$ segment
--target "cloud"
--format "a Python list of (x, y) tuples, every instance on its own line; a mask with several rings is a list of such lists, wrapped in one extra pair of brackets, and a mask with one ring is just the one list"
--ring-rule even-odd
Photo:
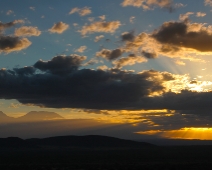
[(96, 19), (94, 17), (88, 17), (88, 21), (92, 22)]
[(30, 46), (31, 44), (31, 42), (26, 38), (24, 38), (20, 39), (19, 37), (9, 36), (0, 36), (0, 52), (8, 53), (16, 51), (19, 51), (24, 49)]
[(17, 103), (11, 103), (10, 106), (10, 108), (12, 108), (16, 109), (20, 107), (21, 106), (23, 106), (21, 104)]
[(37, 27), (25, 26), (22, 27), (15, 30), (15, 36), (39, 36), (41, 33), (40, 29), (39, 31)]
[(206, 27), (201, 24), (195, 23), (193, 24), (185, 22), (177, 22), (169, 21), (171, 22), (166, 22), (157, 30), (152, 34), (152, 37), (160, 43), (170, 47), (173, 48), (184, 48), (196, 50), (202, 52), (212, 52), (212, 31), (210, 27)]
[(19, 23), (24, 23), (24, 21), (22, 20), (16, 20), (11, 22), (5, 23), (0, 22), (0, 32), (1, 32), (6, 29), (14, 26)]
[(131, 21), (129, 22), (133, 24), (135, 19), (135, 16), (131, 16), (133, 17), (130, 17), (129, 21)]
[(136, 56), (135, 54), (131, 54), (127, 57), (123, 57), (117, 60), (113, 61), (113, 65), (114, 64), (116, 68), (122, 68), (124, 66), (129, 65), (133, 65), (137, 63), (141, 63), (146, 62), (148, 61), (144, 58), (140, 56)]
[[(129, 40), (129, 37), (131, 37), (133, 37), (133, 35), (129, 35), (133, 33), (131, 33), (127, 34), (127, 36), (123, 38), (122, 36), (122, 40), (125, 40), (126, 42), (124, 49), (126, 50), (124, 51), (135, 51), (139, 49), (137, 48), (140, 48), (148, 41), (149, 35), (143, 32), (144, 33), (141, 33), (133, 38), (134, 39), (130, 38), (132, 41), (127, 41), (126, 40), (128, 39)], [(125, 33), (124, 35), (126, 35)]]
[(96, 68), (100, 70), (105, 70), (109, 69), (108, 66), (104, 65), (100, 66)]
[(212, 6), (212, 0), (206, 0), (204, 1), (205, 5), (207, 5)]
[(101, 51), (96, 53), (97, 58), (98, 57), (102, 57), (108, 60), (112, 60), (116, 59), (122, 55), (122, 50), (120, 49), (110, 50), (106, 49), (102, 49)]
[(15, 68), (14, 67), (13, 72), (14, 70), (17, 75), (25, 76), (24, 75), (26, 76), (29, 75), (33, 75), (35, 72), (35, 68), (31, 66), (26, 66), (22, 68)]
[(89, 7), (85, 7), (81, 9), (79, 8), (73, 8), (69, 13), (70, 15), (76, 13), (77, 13), (81, 16), (85, 16), (91, 14), (92, 12)]
[(42, 71), (47, 72), (54, 74), (67, 74), (73, 71), (78, 69), (78, 67), (80, 67), (82, 63), (86, 58), (85, 56), (73, 55), (69, 56), (57, 56), (53, 58), (49, 61), (44, 61), (40, 60), (35, 63), (34, 66), (36, 68)]
[(143, 50), (142, 53), (143, 56), (148, 59), (153, 59), (157, 58), (158, 55), (154, 52), (148, 52)]
[[(173, 97), (172, 101), (166, 103), (167, 106), (166, 107), (172, 108), (176, 108), (173, 110), (189, 110), (187, 109), (194, 110), (200, 110), (210, 108), (212, 107), (209, 104), (209, 102), (212, 96), (212, 93), (210, 92), (194, 92), (185, 90), (178, 94), (174, 93), (167, 93), (164, 98), (169, 100), (172, 96)], [(176, 106), (173, 105), (175, 104)]]
[(182, 66), (186, 65), (183, 61), (179, 60), (177, 60), (174, 62), (178, 65), (182, 65)]
[(10, 10), (9, 9), (6, 13), (6, 15), (10, 15), (14, 13), (14, 11)]
[(196, 15), (198, 17), (202, 17), (206, 16), (206, 13), (202, 12), (197, 12)]
[(79, 32), (81, 32), (82, 35), (84, 35), (93, 33), (98, 32), (113, 33), (119, 28), (121, 24), (120, 21), (113, 21), (109, 22), (101, 21), (97, 21), (99, 22), (95, 22), (89, 25), (84, 25), (82, 28)]
[(98, 42), (99, 41), (103, 38), (104, 38), (104, 35), (98, 35), (100, 36), (96, 36), (94, 40), (94, 42)]
[(79, 48), (74, 51), (76, 52), (82, 53), (88, 48), (86, 46), (80, 46)]
[[(210, 55), (211, 53), (210, 44), (212, 32), (211, 26), (203, 23), (193, 23), (188, 20), (183, 21), (172, 21), (163, 23), (162, 26), (150, 33), (141, 32), (140, 34), (136, 35), (132, 32), (126, 32), (122, 33), (121, 38), (122, 44), (121, 48), (123, 53), (129, 53), (138, 55), (142, 55), (147, 58), (156, 58), (161, 55), (171, 58), (185, 59), (190, 61), (197, 62), (207, 62), (204, 60), (193, 56), (196, 55)], [(184, 33), (177, 33), (180, 32), (184, 31)], [(174, 36), (175, 38), (171, 37)]]
[(82, 65), (83, 66), (93, 65), (99, 62), (96, 58), (91, 58), (91, 59)]
[(129, 6), (140, 7), (144, 9), (145, 10), (149, 10), (155, 7), (166, 8), (167, 8), (171, 11), (173, 10), (172, 7), (173, 9), (172, 4), (172, 0), (124, 0), (121, 5), (124, 7)]
[(61, 34), (69, 28), (69, 25), (65, 23), (61, 22), (57, 22), (59, 23), (54, 24), (52, 28), (49, 29), (49, 32), (54, 33), (56, 33)]
[(109, 115), (108, 111), (107, 110), (103, 110), (91, 109), (83, 109), (82, 111), (87, 113), (90, 114), (100, 114)]
[(180, 14), (179, 19), (182, 21), (188, 20), (189, 16), (195, 14), (192, 12), (188, 12), (184, 14)]
[(14, 26), (19, 23), (24, 23), (24, 21), (22, 20), (14, 20), (14, 21), (6, 23), (2, 23), (0, 22), (0, 53), (2, 52), (7, 53), (13, 52), (15, 51), (19, 51), (28, 47), (32, 44), (31, 43), (27, 38), (22, 38), (22, 39), (16, 36), (7, 36), (2, 34), (2, 32), (6, 29)]
[(79, 69), (86, 57), (72, 55), (70, 56), (58, 56), (48, 61), (44, 61), (40, 60), (30, 67), (21, 68), (12, 70), (8, 70), (4, 69), (0, 70), (0, 90), (1, 88), (0, 98), (5, 99), (16, 99), (23, 104), (31, 104), (43, 107), (64, 108), (75, 108), (98, 109), (106, 109), (135, 108), (138, 101), (145, 97), (163, 93), (166, 89), (163, 84), (168, 81), (171, 81), (175, 78), (170, 74), (163, 72), (158, 72), (153, 70), (145, 71), (136, 74), (131, 72), (115, 69), (105, 70)]
[(73, 8), (69, 13), (70, 15), (75, 13), (79, 11), (81, 9), (77, 8)]
[(85, 57), (81, 56), (72, 55), (70, 56), (57, 56), (48, 61), (38, 61), (32, 66), (10, 70), (2, 69), (0, 71), (0, 90), (1, 88), (0, 98), (5, 99), (16, 99), (23, 104), (30, 104), (43, 107), (60, 108), (81, 108), (90, 109), (113, 110), (134, 110), (149, 109), (153, 110), (157, 109), (182, 110), (192, 110), (211, 109), (212, 92), (198, 92), (186, 90), (175, 92), (168, 91), (171, 89), (174, 90), (174, 88), (182, 89), (186, 86), (185, 82), (186, 75), (177, 75), (166, 72), (161, 72), (153, 70), (147, 70), (137, 73), (116, 69), (99, 70), (87, 69), (81, 69), (82, 62), (85, 61)]
[(104, 15), (98, 17), (102, 20), (105, 20), (106, 18), (106, 16)]
[(29, 7), (29, 9), (35, 11), (35, 7), (31, 7), (33, 6)]
[(122, 33), (121, 37), (122, 41), (133, 41), (135, 37), (134, 34), (133, 30), (132, 32), (126, 32)]
[(80, 16), (85, 16), (91, 14), (93, 12), (89, 9), (91, 8), (85, 7), (79, 11)]

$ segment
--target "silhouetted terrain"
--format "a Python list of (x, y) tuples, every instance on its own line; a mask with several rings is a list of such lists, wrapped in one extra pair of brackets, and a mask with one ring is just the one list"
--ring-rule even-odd
[[(95, 130), (102, 132), (107, 131), (110, 126), (106, 125), (98, 124), (90, 120), (70, 120), (64, 119), (59, 115), (53, 112), (31, 112), (19, 118), (11, 118), (0, 111), (0, 132), (1, 136), (12, 134), (11, 136), (16, 136), (20, 130), (21, 131), (20, 135), (25, 134), (28, 136), (37, 134), (41, 134), (45, 131), (44, 136), (53, 132), (64, 136), (49, 137), (47, 138), (38, 138), (24, 139), (16, 137), (0, 138), (0, 169), (5, 170), (30, 169), (35, 170), (83, 170), (103, 170), (135, 170), (139, 169), (150, 170), (201, 170), (209, 170), (212, 166), (212, 145), (204, 146), (159, 146), (153, 145), (147, 142), (127, 140), (112, 137), (96, 135), (73, 136), (65, 136), (62, 132), (73, 134), (77, 128), (79, 134), (81, 129), (83, 133), (87, 130), (87, 134), (95, 134)], [(113, 126), (112, 131), (116, 134), (120, 134), (115, 129), (121, 125), (117, 125), (117, 127)], [(164, 142), (170, 143), (170, 140), (159, 140), (166, 145)], [(174, 143), (183, 141), (181, 140), (173, 140)], [(201, 141), (193, 141), (197, 142), (201, 145)], [(87, 127), (91, 127), (91, 131)], [(157, 144), (159, 142), (155, 140)]]
[(38, 111), (40, 112), (36, 111), (32, 111), (30, 112), (25, 115), (18, 118), (17, 119), (17, 120), (22, 121), (36, 121), (49, 120), (53, 120), (64, 119), (63, 117), (56, 113), (52, 112)]
[(71, 148), (134, 148), (149, 147), (154, 145), (148, 143), (142, 142), (138, 142), (134, 141), (115, 138), (111, 137), (103, 136), (91, 135), (87, 135), (89, 136), (64, 136), (54, 137), (39, 139), (34, 138), (32, 139), (28, 139), (24, 140), (16, 137), (2, 138), (0, 138), (0, 148), (35, 148), (39, 147), (44, 148), (48, 147)]
[(10, 117), (5, 114), (1, 111), (0, 112), (0, 123), (12, 122), (16, 119), (11, 117)]
[(48, 120), (59, 120), (64, 119), (63, 117), (58, 114), (53, 112), (37, 111), (32, 111), (23, 116), (16, 118), (10, 117), (8, 116), (4, 113), (0, 111), (0, 123), (15, 123), (32, 122), (36, 122)]
[[(5, 170), (17, 170), (21, 169), (44, 170), (54, 170), (52, 169), (61, 170), (179, 170), (210, 170), (212, 166), (212, 146), (168, 146), (158, 147), (160, 146), (134, 148), (116, 147), (117, 148), (99, 147), (95, 147), (87, 148), (81, 147), (77, 148), (59, 147), (55, 147), (43, 146), (35, 148), (29, 147), (30, 148), (19, 147), (4, 149), (0, 149), (0, 169)], [(10, 141), (18, 142), (20, 144), (24, 141), (16, 138), (9, 138)], [(53, 140), (50, 138), (44, 140), (49, 140)], [(105, 139), (107, 140), (111, 138)]]
[(212, 140), (202, 140), (194, 139), (190, 140), (186, 139), (166, 139), (160, 138), (158, 139), (151, 139), (138, 140), (136, 141), (140, 141), (144, 142), (144, 141), (148, 143), (154, 144), (160, 146), (177, 146), (182, 145), (180, 146), (199, 145), (212, 145)]

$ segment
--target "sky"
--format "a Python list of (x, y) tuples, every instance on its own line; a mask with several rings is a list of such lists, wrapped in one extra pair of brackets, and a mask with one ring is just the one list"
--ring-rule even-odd
[(184, 139), (203, 139), (212, 140), (212, 104), (212, 69), (211, 65), (212, 59), (212, 23), (211, 19), (212, 9), (212, 0), (172, 0), (88, 0), (66, 1), (62, 2), (58, 0), (45, 1), (37, 0), (2, 0), (0, 10), (0, 110), (11, 117), (19, 117), (31, 111), (42, 111), (55, 112), (67, 119), (84, 120), (92, 120), (98, 122), (97, 130), (101, 124), (109, 123), (119, 125), (119, 133), (124, 133), (127, 129), (129, 133), (136, 134), (142, 137)]

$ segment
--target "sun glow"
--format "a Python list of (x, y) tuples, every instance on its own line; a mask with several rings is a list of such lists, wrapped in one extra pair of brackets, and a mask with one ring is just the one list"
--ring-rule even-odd
[(155, 135), (163, 138), (174, 139), (188, 139), (193, 140), (191, 139), (206, 140), (212, 140), (212, 128), (202, 127), (187, 127), (176, 130), (153, 130), (145, 131), (135, 132), (139, 134), (150, 135)]
[(195, 81), (192, 81), (187, 85), (189, 89), (189, 90), (199, 92), (206, 92), (210, 90), (210, 89), (205, 88), (208, 86), (211, 86), (212, 84), (212, 82), (208, 81), (199, 81), (193, 80)]

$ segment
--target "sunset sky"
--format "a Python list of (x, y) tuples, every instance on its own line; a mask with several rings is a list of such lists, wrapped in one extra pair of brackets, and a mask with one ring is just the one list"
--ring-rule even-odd
[(102, 0), (89, 0), (65, 1), (53, 0), (49, 1), (33, 0), (2, 0), (0, 9), (0, 111), (12, 117), (19, 117), (31, 111), (47, 111), (57, 113), (67, 119), (87, 119), (98, 122), (97, 130), (102, 123), (119, 125), (119, 132), (127, 132), (145, 137), (179, 138), (186, 139), (206, 139), (212, 140), (212, 48), (212, 0)]

